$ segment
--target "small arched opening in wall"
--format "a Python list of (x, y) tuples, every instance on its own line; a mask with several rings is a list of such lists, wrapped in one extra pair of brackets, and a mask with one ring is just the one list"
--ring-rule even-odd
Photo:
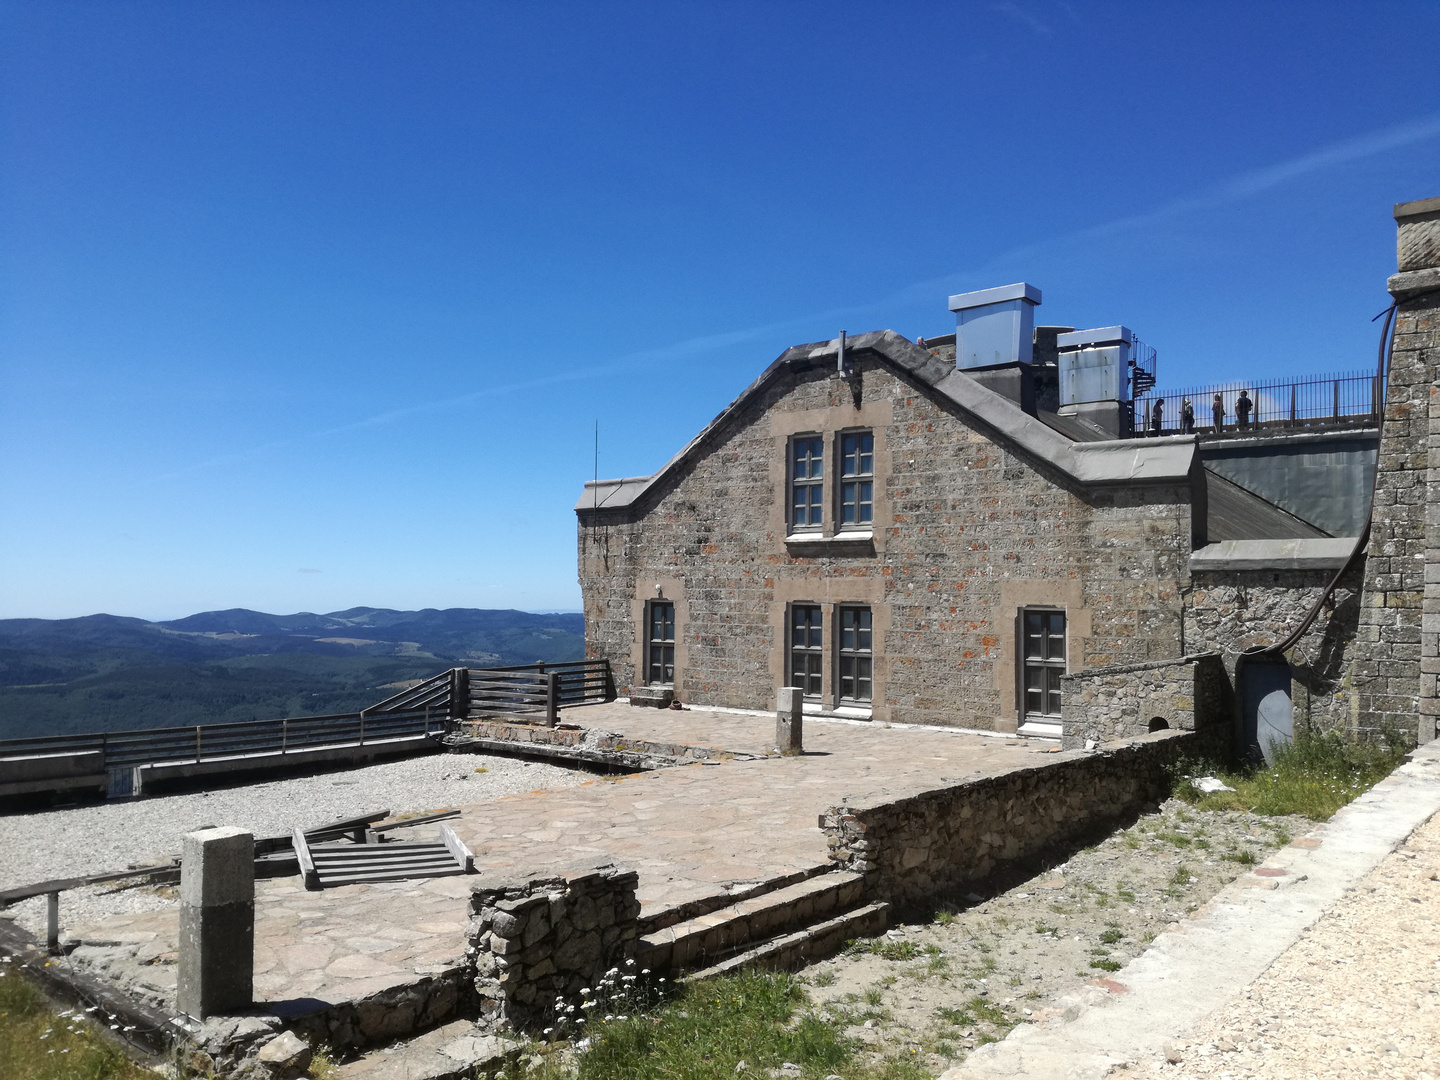
[(1157, 716), (1150, 719), (1147, 726), (1147, 731), (1151, 733), (1163, 730), (1167, 730), (1171, 727), (1166, 719)]

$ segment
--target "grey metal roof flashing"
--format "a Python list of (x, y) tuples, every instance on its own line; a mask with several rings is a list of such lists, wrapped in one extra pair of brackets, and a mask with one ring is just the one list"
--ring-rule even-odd
[[(867, 353), (893, 369), (906, 380), (934, 390), (972, 421), (978, 421), (1001, 442), (1052, 465), (1082, 486), (1172, 484), (1189, 484), (1197, 458), (1197, 439), (1189, 434), (1142, 440), (1117, 440), (1076, 443), (1022, 410), (1014, 402), (980, 385), (977, 381), (894, 331), (887, 330), (846, 337), (847, 357)], [(631, 507), (724, 428), (758, 392), (788, 369), (801, 370), (834, 366), (839, 340), (793, 346), (780, 355), (758, 378), (653, 476), (589, 481), (575, 507), (576, 513)]]
[(1192, 553), (1189, 560), (1190, 571), (1285, 570), (1306, 570), (1313, 569), (1334, 570), (1343, 567), (1353, 552), (1358, 538), (1353, 537), (1276, 540), (1232, 540), (1210, 544)]

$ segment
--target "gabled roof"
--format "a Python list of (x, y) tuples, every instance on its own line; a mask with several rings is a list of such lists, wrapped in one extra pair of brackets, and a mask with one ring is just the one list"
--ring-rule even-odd
[[(1082, 486), (1170, 483), (1187, 484), (1198, 453), (1195, 436), (1172, 436), (1155, 439), (1076, 442), (1020, 409), (1017, 404), (985, 387), (952, 365), (891, 330), (884, 330), (846, 338), (847, 354), (869, 353), (910, 383), (932, 390), (1001, 443), (1048, 463)], [(838, 340), (793, 346), (780, 355), (755, 381), (654, 475), (587, 482), (575, 512), (622, 509), (637, 503), (713, 439), (764, 388), (788, 370), (806, 370), (837, 362)]]

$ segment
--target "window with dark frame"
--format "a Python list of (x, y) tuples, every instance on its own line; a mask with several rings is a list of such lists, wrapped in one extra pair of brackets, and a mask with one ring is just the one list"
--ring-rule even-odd
[(1061, 677), (1066, 671), (1065, 613), (1061, 611), (1026, 609), (1022, 612), (1023, 632), (1022, 650), (1023, 658), (1024, 714), (1026, 718), (1058, 718), (1061, 714)]
[(674, 683), (675, 643), (675, 608), (672, 602), (653, 601), (649, 605), (647, 656), (647, 680), (650, 685), (665, 685)]
[(806, 697), (820, 698), (822, 692), (823, 680), (823, 636), (822, 609), (817, 605), (794, 604), (791, 608), (790, 643), (790, 655), (791, 685), (801, 688)]
[(823, 437), (816, 435), (806, 435), (793, 438), (791, 446), (791, 514), (790, 523), (792, 531), (820, 529), (823, 522)]
[(841, 703), (870, 703), (873, 699), (873, 636), (872, 613), (870, 607), (841, 607), (839, 614), (839, 646), (838, 655), (839, 699)]
[(874, 435), (870, 432), (849, 432), (840, 436), (840, 503), (839, 524), (842, 529), (871, 526), (873, 517)]

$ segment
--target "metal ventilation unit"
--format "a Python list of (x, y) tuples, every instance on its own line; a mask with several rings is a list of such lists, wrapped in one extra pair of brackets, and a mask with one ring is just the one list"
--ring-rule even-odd
[(1060, 414), (1082, 417), (1118, 437), (1129, 435), (1133, 425), (1131, 395), (1143, 393), (1155, 384), (1156, 350), (1142, 342), (1126, 326), (1111, 326), (1064, 333), (1057, 336)]

